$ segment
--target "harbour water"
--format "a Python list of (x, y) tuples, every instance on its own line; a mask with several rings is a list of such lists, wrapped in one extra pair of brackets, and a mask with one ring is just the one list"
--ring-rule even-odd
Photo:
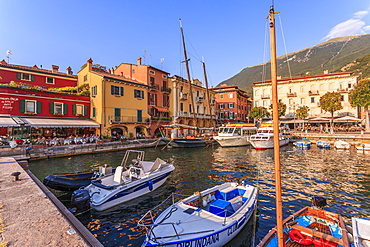
[[(259, 196), (258, 209), (256, 220), (251, 220), (238, 236), (226, 246), (253, 246), (253, 240), (258, 243), (263, 237), (275, 224), (275, 216), (273, 150), (255, 150), (251, 147), (235, 147), (223, 148), (219, 146), (205, 148), (177, 149), (143, 149), (146, 153), (145, 160), (153, 160), (157, 157), (168, 160), (174, 164), (176, 168), (163, 186), (155, 191), (141, 197), (102, 212), (91, 211), (83, 215), (77, 216), (79, 220), (93, 233), (104, 246), (140, 246), (145, 236), (145, 231), (136, 227), (137, 222), (143, 214), (161, 202), (174, 192), (189, 195), (196, 191), (200, 191), (226, 181), (245, 181), (259, 188)], [(341, 214), (347, 223), (351, 223), (351, 217), (370, 217), (370, 154), (359, 153), (352, 147), (350, 151), (324, 150), (320, 149), (313, 145), (309, 150), (298, 150), (290, 145), (281, 148), (281, 160), (283, 195), (283, 213), (285, 217), (303, 207), (311, 205), (310, 200), (311, 196), (316, 195), (325, 197), (328, 201), (327, 210)], [(95, 169), (107, 163), (116, 168), (120, 163), (125, 151), (114, 152), (32, 161), (30, 163), (30, 169), (41, 181), (47, 174), (84, 171)], [(69, 203), (70, 193), (53, 191), (66, 206), (70, 207)], [(252, 229), (256, 229), (255, 239), (253, 238)]]

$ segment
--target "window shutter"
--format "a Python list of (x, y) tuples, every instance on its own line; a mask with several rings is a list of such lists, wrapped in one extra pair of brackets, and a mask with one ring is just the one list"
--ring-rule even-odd
[(25, 112), (25, 100), (20, 100), (20, 112), (23, 113)]
[(122, 87), (120, 87), (120, 96), (123, 96), (124, 94), (124, 88)]
[(72, 115), (76, 115), (76, 106), (74, 103), (72, 106)]
[(41, 104), (42, 102), (41, 101), (37, 101), (36, 104), (36, 113), (41, 113)]
[(17, 79), (21, 79), (21, 75), (22, 76), (20, 72), (18, 72), (17, 75)]
[(115, 86), (111, 85), (111, 95), (114, 95), (114, 87)]
[(63, 103), (63, 114), (68, 114), (68, 104)]
[(92, 117), (96, 117), (96, 108), (94, 106), (93, 108), (92, 111), (93, 109), (92, 113)]
[(50, 113), (53, 114), (54, 114), (54, 104), (52, 101), (50, 104)]
[(84, 105), (83, 116), (89, 115), (87, 114), (88, 112), (88, 106), (86, 105)]
[(31, 81), (34, 81), (34, 75), (31, 74)]
[(144, 91), (141, 91), (141, 98), (144, 99)]

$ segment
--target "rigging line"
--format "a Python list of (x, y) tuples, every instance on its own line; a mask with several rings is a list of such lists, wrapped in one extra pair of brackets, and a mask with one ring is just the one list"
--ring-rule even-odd
[(261, 81), (265, 81), (266, 79), (267, 70), (266, 72), (267, 61), (268, 62), (266, 58), (267, 54), (267, 46), (268, 34), (267, 29), (268, 31), (268, 23), (270, 22), (266, 21), (265, 31), (264, 44), (264, 51), (262, 64), (262, 68)]
[(285, 52), (286, 60), (289, 73), (289, 78), (292, 79), (292, 75), (289, 61), (288, 56), (286, 45), (284, 31), (283, 32), (283, 27), (280, 14), (279, 12), (278, 15), (280, 24), (281, 32), (282, 32), (282, 36)]

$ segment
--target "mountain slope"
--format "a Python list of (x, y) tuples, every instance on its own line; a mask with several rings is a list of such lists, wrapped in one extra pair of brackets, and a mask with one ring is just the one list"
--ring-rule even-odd
[[(364, 35), (348, 36), (332, 39), (319, 44), (313, 47), (307, 48), (302, 50), (278, 57), (277, 62), (278, 74), (285, 78), (290, 76), (287, 61), (288, 59), (292, 77), (300, 76), (303, 74), (309, 74), (311, 75), (322, 74), (324, 69), (326, 69), (330, 72), (337, 71), (344, 67), (349, 63), (370, 53), (370, 34), (366, 34)], [(246, 68), (231, 78), (218, 84), (236, 85), (250, 94), (253, 83), (254, 82), (270, 79), (270, 62)], [(360, 71), (355, 72), (359, 73)]]

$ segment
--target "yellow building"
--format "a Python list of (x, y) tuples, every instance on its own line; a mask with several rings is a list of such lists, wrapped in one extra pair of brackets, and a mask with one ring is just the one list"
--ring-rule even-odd
[(91, 108), (91, 119), (101, 124), (100, 136), (114, 136), (118, 134), (122, 135), (128, 138), (140, 136), (148, 136), (149, 119), (147, 109), (147, 94), (148, 86), (144, 83), (121, 76), (106, 72), (106, 70), (93, 65), (90, 58), (85, 65), (78, 73), (78, 85), (89, 84), (90, 88)]
[(183, 124), (200, 127), (214, 127), (217, 116), (215, 114), (215, 94), (212, 90), (208, 90), (209, 96), (208, 100), (207, 92), (206, 88), (202, 86), (202, 82), (196, 79), (192, 80), (191, 88), (188, 80), (178, 76), (172, 76), (169, 81), (169, 86), (171, 89), (171, 96), (173, 104), (171, 104), (170, 109), (170, 115), (173, 116), (174, 122), (175, 123)]

